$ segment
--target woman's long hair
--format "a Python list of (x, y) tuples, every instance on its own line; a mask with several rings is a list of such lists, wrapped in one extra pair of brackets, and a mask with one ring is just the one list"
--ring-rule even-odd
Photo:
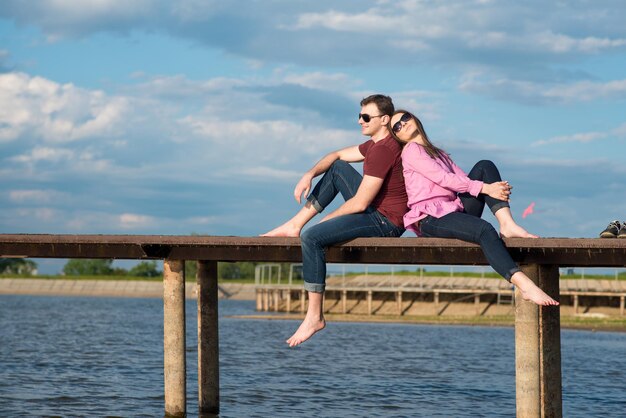
[[(425, 131), (421, 121), (412, 113), (406, 110), (397, 109), (392, 116), (405, 113), (409, 115), (415, 121), (418, 132), (422, 137), (424, 141), (424, 145), (422, 145), (430, 157), (434, 159), (439, 159), (449, 166), (451, 160), (448, 154), (443, 150), (433, 145)], [(393, 130), (391, 124), (391, 117), (388, 124), (388, 128), (395, 140), (403, 146), (407, 144), (407, 142), (400, 139)]]

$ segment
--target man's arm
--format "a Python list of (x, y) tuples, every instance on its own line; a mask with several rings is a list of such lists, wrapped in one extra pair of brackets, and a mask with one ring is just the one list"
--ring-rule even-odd
[(321, 222), (340, 216), (355, 213), (364, 212), (371, 203), (381, 189), (383, 183), (383, 179), (369, 175), (365, 175), (354, 197), (351, 198), (346, 201), (338, 208), (324, 217)]
[(326, 172), (336, 160), (341, 160), (349, 162), (358, 162), (363, 161), (364, 157), (359, 150), (359, 146), (351, 146), (328, 154), (319, 161), (308, 171), (304, 174), (297, 184), (294, 190), (294, 196), (297, 202), (301, 203), (302, 196), (307, 197), (310, 191), (312, 180), (317, 176)]

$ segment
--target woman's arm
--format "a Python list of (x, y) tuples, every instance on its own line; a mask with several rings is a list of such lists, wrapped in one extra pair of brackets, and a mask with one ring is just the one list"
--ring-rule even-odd
[(402, 155), (403, 167), (419, 173), (428, 179), (442, 187), (460, 193), (468, 192), (476, 197), (480, 193), (483, 186), (483, 182), (469, 179), (467, 176), (448, 171), (431, 158), (421, 146), (414, 143), (406, 145)]

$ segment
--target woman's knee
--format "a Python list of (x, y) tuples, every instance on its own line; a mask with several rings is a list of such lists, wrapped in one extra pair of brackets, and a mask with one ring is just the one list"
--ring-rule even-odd
[(484, 169), (497, 169), (496, 165), (490, 160), (480, 160), (477, 164), (476, 162), (476, 166), (481, 168)]
[(481, 223), (481, 225), (479, 235), (479, 239), (480, 241), (487, 240), (499, 240), (500, 238), (498, 233), (493, 226), (489, 222), (485, 221)]

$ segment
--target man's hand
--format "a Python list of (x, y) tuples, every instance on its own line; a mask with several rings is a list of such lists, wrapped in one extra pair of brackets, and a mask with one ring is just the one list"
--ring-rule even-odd
[(313, 178), (313, 175), (307, 172), (302, 177), (297, 184), (294, 190), (294, 196), (297, 202), (300, 204), (302, 200), (302, 195), (306, 199), (310, 191)]

